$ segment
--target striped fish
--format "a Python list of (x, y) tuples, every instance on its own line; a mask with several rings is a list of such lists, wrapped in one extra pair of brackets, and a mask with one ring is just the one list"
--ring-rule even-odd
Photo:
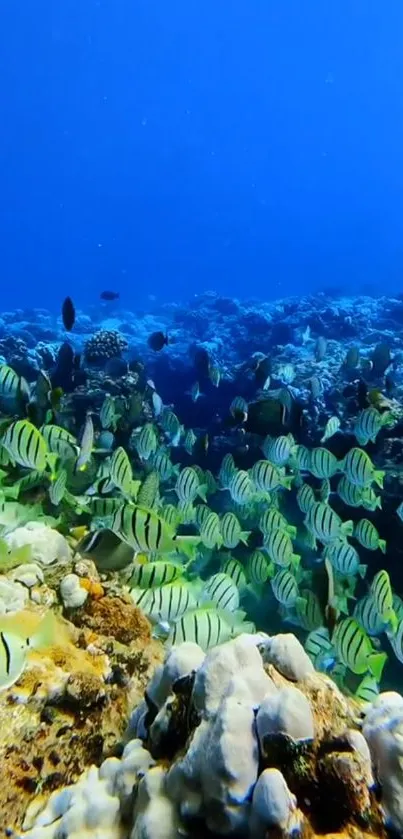
[(63, 460), (76, 460), (79, 450), (76, 438), (72, 434), (62, 427), (50, 424), (46, 424), (41, 427), (40, 431), (48, 447), (49, 451), (59, 456)]
[(116, 429), (116, 415), (115, 398), (108, 394), (105, 397), (101, 407), (100, 416), (99, 414), (101, 426), (105, 430), (112, 428), (114, 432)]
[(314, 490), (310, 485), (305, 483), (298, 489), (296, 498), (299, 509), (305, 514), (307, 514), (311, 508), (316, 502)]
[(179, 578), (177, 580), (162, 586), (154, 588), (142, 589), (131, 589), (130, 595), (136, 604), (151, 621), (171, 624), (189, 611), (196, 608), (197, 602), (190, 584)]
[(397, 628), (395, 634), (391, 635), (389, 639), (392, 648), (395, 655), (399, 662), (403, 664), (403, 617), (398, 622)]
[(267, 580), (272, 578), (274, 573), (273, 564), (269, 559), (266, 554), (256, 549), (249, 557), (247, 565), (247, 569), (249, 577), (252, 583), (258, 587), (266, 582)]
[(225, 573), (219, 572), (211, 577), (206, 583), (203, 589), (202, 597), (205, 602), (214, 603), (216, 607), (222, 610), (226, 610), (233, 612), (238, 609), (240, 597), (238, 588), (232, 578)]
[(361, 519), (354, 525), (354, 536), (363, 547), (369, 550), (375, 551), (379, 548), (384, 554), (386, 551), (386, 541), (380, 538), (376, 527), (367, 519)]
[(178, 418), (171, 410), (164, 408), (160, 416), (161, 425), (170, 442), (173, 447), (178, 447), (179, 445), (183, 428), (180, 424)]
[(176, 529), (179, 524), (181, 520), (181, 514), (175, 506), (171, 504), (166, 504), (160, 509), (159, 514), (164, 521), (174, 530)]
[(175, 487), (176, 492), (181, 503), (193, 502), (198, 495), (206, 502), (206, 487), (200, 483), (199, 477), (195, 469), (191, 466), (183, 468), (178, 477)]
[(158, 560), (156, 561), (139, 564), (134, 564), (128, 583), (130, 588), (148, 589), (163, 586), (174, 581), (183, 575), (184, 567), (171, 562)]
[(354, 427), (354, 434), (360, 446), (365, 445), (370, 441), (375, 442), (378, 434), (382, 427), (393, 424), (393, 418), (391, 412), (384, 412), (382, 415), (374, 406), (369, 406), (361, 411), (358, 415)]
[(264, 536), (268, 536), (273, 530), (284, 530), (291, 538), (295, 538), (297, 534), (297, 528), (287, 522), (287, 520), (277, 509), (266, 509), (260, 519), (259, 524), (259, 528)]
[(12, 459), (21, 466), (41, 472), (45, 471), (48, 463), (48, 448), (44, 438), (36, 427), (27, 420), (17, 420), (10, 425), (2, 438), (1, 443), (7, 451)]
[(233, 476), (230, 481), (229, 490), (232, 500), (241, 505), (248, 503), (253, 496), (255, 492), (253, 483), (247, 471), (243, 470), (238, 470)]
[(295, 446), (295, 442), (292, 433), (274, 438), (267, 436), (263, 442), (262, 449), (266, 459), (276, 466), (282, 466), (287, 463), (292, 453)]
[(143, 427), (135, 442), (136, 449), (140, 458), (146, 461), (150, 458), (150, 456), (156, 452), (158, 447), (158, 442), (154, 427), (151, 423), (146, 423)]
[(6, 406), (11, 407), (11, 403), (21, 403), (21, 406), (29, 401), (30, 393), (29, 385), (24, 378), (19, 376), (12, 368), (5, 364), (0, 367), (0, 401)]
[(205, 516), (200, 529), (201, 540), (206, 547), (210, 549), (222, 547), (223, 541), (220, 528), (220, 520), (218, 514), (210, 511), (207, 516)]
[(323, 435), (320, 442), (325, 442), (333, 436), (339, 431), (340, 425), (340, 420), (337, 416), (332, 416), (327, 422), (325, 426)]
[(385, 629), (385, 622), (379, 614), (374, 598), (370, 595), (367, 596), (360, 599), (356, 604), (353, 613), (354, 618), (363, 628), (369, 636), (379, 636)]
[(293, 575), (285, 568), (278, 571), (271, 581), (273, 593), (277, 601), (283, 606), (287, 608), (294, 606), (299, 595), (298, 585)]
[(92, 515), (100, 519), (109, 518), (114, 515), (115, 512), (122, 507), (124, 500), (120, 497), (105, 497), (93, 496), (88, 498), (88, 503), (89, 509)]
[(363, 505), (363, 498), (364, 488), (352, 483), (344, 474), (340, 479), (337, 486), (337, 491), (340, 498), (346, 505), (357, 508)]
[(241, 423), (245, 423), (248, 417), (248, 404), (244, 398), (240, 396), (236, 396), (232, 401), (230, 407), (230, 413), (233, 418)]
[(223, 489), (229, 489), (230, 483), (236, 471), (234, 459), (232, 455), (229, 453), (224, 456), (222, 461), (218, 476), (219, 483)]
[(127, 497), (132, 496), (133, 484), (133, 476), (132, 469), (129, 458), (123, 447), (118, 447), (113, 454), (110, 463), (110, 478), (114, 485), (118, 489)]
[(222, 572), (231, 578), (237, 587), (240, 593), (247, 587), (247, 580), (246, 575), (242, 562), (230, 556), (223, 562), (221, 569)]
[(288, 463), (292, 468), (296, 469), (300, 472), (309, 472), (310, 468), (310, 461), (311, 453), (309, 449), (305, 446), (300, 444), (296, 444), (292, 450), (292, 453), (289, 459)]
[(379, 653), (374, 650), (368, 636), (360, 625), (354, 618), (348, 617), (340, 621), (336, 626), (332, 639), (338, 656), (342, 663), (354, 673), (358, 675), (369, 672), (380, 682), (383, 669), (388, 656), (384, 653)]
[(198, 537), (175, 535), (169, 526), (154, 512), (135, 506), (125, 504), (114, 513), (111, 529), (137, 553), (150, 553), (156, 551), (160, 553), (166, 553), (178, 550), (192, 556), (194, 546), (200, 541)]
[(165, 451), (161, 450), (150, 456), (149, 461), (148, 461), (153, 469), (157, 472), (162, 482), (169, 481), (173, 476), (177, 476), (179, 473), (179, 466), (173, 465), (168, 454)]
[(329, 544), (326, 549), (326, 557), (328, 557), (334, 569), (343, 576), (353, 576), (358, 573), (362, 578), (366, 575), (367, 565), (360, 563), (360, 558), (358, 553), (354, 547), (344, 540), (338, 540)]
[[(212, 608), (200, 608), (187, 612), (174, 624), (167, 640), (168, 646), (173, 646), (190, 641), (196, 643), (205, 651), (229, 640), (236, 634), (236, 626), (230, 624), (221, 613)], [(243, 627), (240, 623), (239, 633), (243, 631)]]
[(66, 491), (67, 475), (66, 471), (62, 469), (56, 479), (56, 480), (52, 482), (49, 488), (49, 497), (51, 502), (54, 506), (58, 506), (61, 502), (64, 496)]
[(373, 579), (371, 584), (370, 593), (374, 599), (375, 605), (379, 615), (388, 626), (392, 634), (396, 632), (398, 624), (398, 620), (393, 608), (393, 595), (389, 575), (386, 570), (380, 570)]
[(300, 626), (309, 632), (319, 628), (323, 625), (323, 616), (319, 601), (316, 595), (311, 590), (304, 590), (295, 602), (295, 611)]
[(305, 641), (304, 646), (306, 653), (308, 654), (316, 669), (322, 671), (326, 671), (334, 664), (334, 649), (331, 641), (329, 632), (327, 628), (323, 626), (310, 632)]
[(379, 694), (380, 690), (379, 684), (375, 677), (370, 674), (366, 674), (360, 682), (354, 693), (354, 697), (359, 701), (369, 704), (375, 701)]
[(195, 512), (194, 520), (197, 526), (201, 528), (211, 512), (209, 507), (203, 503), (198, 505), (194, 508)]
[(339, 470), (339, 463), (336, 457), (324, 447), (317, 447), (312, 450), (310, 462), (310, 471), (317, 479), (331, 478)]
[(291, 564), (295, 567), (298, 567), (301, 557), (293, 552), (293, 545), (290, 537), (285, 531), (279, 530), (274, 530), (264, 538), (264, 545), (270, 557), (275, 564), (287, 569)]
[(381, 470), (376, 470), (368, 454), (362, 449), (356, 447), (351, 449), (345, 457), (341, 465), (342, 468), (350, 481), (358, 486), (365, 487), (374, 482), (381, 488), (383, 488), (383, 478), (385, 473)]
[(221, 531), (223, 543), (224, 546), (229, 549), (236, 548), (240, 541), (247, 546), (248, 539), (252, 531), (242, 531), (242, 529), (238, 519), (235, 514), (231, 512), (226, 512), (221, 520)]
[(304, 523), (313, 536), (325, 544), (353, 534), (353, 521), (342, 522), (340, 518), (329, 505), (322, 502), (316, 502), (309, 510), (304, 520)]
[(293, 478), (292, 476), (285, 476), (274, 466), (267, 460), (259, 460), (254, 465), (251, 470), (250, 474), (257, 490), (264, 493), (273, 491), (281, 487), (287, 489), (291, 489)]
[(192, 455), (194, 446), (197, 440), (197, 438), (193, 430), (194, 429), (187, 429), (183, 442), (184, 447), (186, 452), (191, 456)]

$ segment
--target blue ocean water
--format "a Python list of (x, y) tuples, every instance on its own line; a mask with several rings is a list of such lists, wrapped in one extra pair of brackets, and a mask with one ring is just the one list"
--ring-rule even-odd
[(84, 310), (104, 288), (118, 289), (127, 306), (146, 308), (151, 294), (159, 301), (185, 299), (208, 288), (230, 296), (269, 298), (327, 287), (345, 287), (352, 291), (401, 291), (403, 226), (402, 5), (357, 0), (353, 3), (288, 0), (205, 0), (200, 5), (179, 0), (66, 0), (53, 2), (16, 0), (3, 8), (0, 42), (2, 73), (0, 151), (2, 173), (0, 197), (2, 307), (45, 305), (56, 311), (67, 292)]

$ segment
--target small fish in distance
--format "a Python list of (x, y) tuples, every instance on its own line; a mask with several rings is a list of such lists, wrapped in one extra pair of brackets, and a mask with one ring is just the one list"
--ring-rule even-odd
[(168, 335), (163, 333), (162, 331), (156, 331), (149, 336), (148, 341), (148, 345), (153, 351), (157, 352), (162, 350), (164, 346), (168, 344)]
[(64, 326), (67, 331), (71, 331), (74, 325), (75, 321), (75, 308), (73, 303), (70, 297), (66, 297), (63, 303), (62, 308), (62, 318)]
[(118, 292), (113, 291), (109, 290), (106, 290), (101, 292), (100, 297), (103, 300), (108, 301), (112, 301), (116, 300), (120, 297), (120, 293)]

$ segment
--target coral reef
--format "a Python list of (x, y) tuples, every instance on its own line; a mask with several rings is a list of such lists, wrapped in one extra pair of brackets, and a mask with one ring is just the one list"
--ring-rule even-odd
[[(395, 695), (382, 695), (367, 709), (361, 734), (358, 705), (344, 697), (328, 677), (312, 671), (292, 683), (280, 671), (288, 668), (286, 650), (284, 663), (278, 651), (277, 666), (263, 662), (264, 644), (276, 640), (245, 634), (204, 654), (197, 645), (189, 642), (172, 649), (155, 671), (141, 704), (134, 703), (120, 753), (88, 766), (71, 786), (65, 782), (48, 797), (43, 791), (33, 797), (24, 818), (22, 833), (14, 823), (18, 839), (55, 839), (60, 836), (123, 839), (177, 839), (184, 835), (200, 837), (234, 836), (257, 839), (285, 839), (289, 837), (348, 839), (386, 839), (385, 819), (401, 831), (401, 814), (396, 794), (400, 779), (398, 722), (394, 723), (396, 733), (386, 733), (382, 722), (402, 712), (403, 700)], [(388, 787), (380, 804), (372, 772)], [(278, 645), (278, 650), (292, 647), (295, 659), (297, 647), (291, 639)]]
[(98, 364), (110, 359), (120, 357), (123, 351), (127, 349), (128, 343), (121, 334), (115, 330), (102, 329), (98, 331), (90, 338), (85, 342), (84, 349), (85, 357), (88, 362)]

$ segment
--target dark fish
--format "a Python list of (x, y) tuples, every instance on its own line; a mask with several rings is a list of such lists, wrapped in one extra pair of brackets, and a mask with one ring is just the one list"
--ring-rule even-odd
[(132, 562), (134, 553), (133, 549), (123, 542), (111, 530), (102, 530), (88, 533), (80, 542), (74, 551), (79, 551), (82, 556), (90, 558), (94, 561), (97, 567), (102, 570), (120, 570), (124, 568)]
[(199, 378), (208, 377), (209, 375), (210, 363), (210, 359), (207, 350), (203, 347), (197, 347), (194, 353), (194, 365)]
[(357, 384), (357, 403), (360, 410), (364, 409), (369, 406), (368, 397), (368, 387), (366, 383), (363, 379), (360, 379)]
[(153, 351), (157, 352), (162, 350), (164, 346), (168, 344), (168, 335), (163, 333), (162, 331), (156, 331), (149, 336), (148, 341), (148, 345)]
[(382, 375), (390, 365), (392, 361), (392, 359), (389, 347), (386, 343), (378, 343), (373, 352), (372, 357), (373, 371), (375, 375)]
[(127, 375), (128, 371), (128, 362), (123, 359), (118, 357), (115, 357), (108, 360), (105, 365), (104, 369), (107, 376), (115, 379)]
[(74, 365), (74, 351), (72, 347), (68, 342), (64, 342), (61, 346), (58, 353), (55, 366), (50, 374), (51, 382), (53, 388), (62, 388), (64, 392), (69, 393), (74, 389), (73, 379)]
[(326, 354), (327, 344), (327, 339), (323, 336), (319, 336), (316, 342), (314, 352), (316, 361), (318, 362), (323, 360)]
[(104, 290), (106, 291), (101, 292), (100, 297), (102, 300), (109, 301), (113, 301), (119, 298), (120, 297), (120, 293), (109, 290)]
[(272, 365), (270, 357), (268, 356), (259, 361), (255, 369), (255, 377), (256, 383), (258, 387), (262, 387), (266, 382), (272, 371)]
[(351, 346), (348, 351), (345, 358), (343, 364), (348, 369), (355, 369), (359, 362), (359, 348), (356, 346)]
[(73, 303), (70, 297), (66, 297), (63, 303), (62, 310), (62, 318), (64, 326), (67, 331), (71, 331), (74, 325), (75, 321), (75, 308)]

